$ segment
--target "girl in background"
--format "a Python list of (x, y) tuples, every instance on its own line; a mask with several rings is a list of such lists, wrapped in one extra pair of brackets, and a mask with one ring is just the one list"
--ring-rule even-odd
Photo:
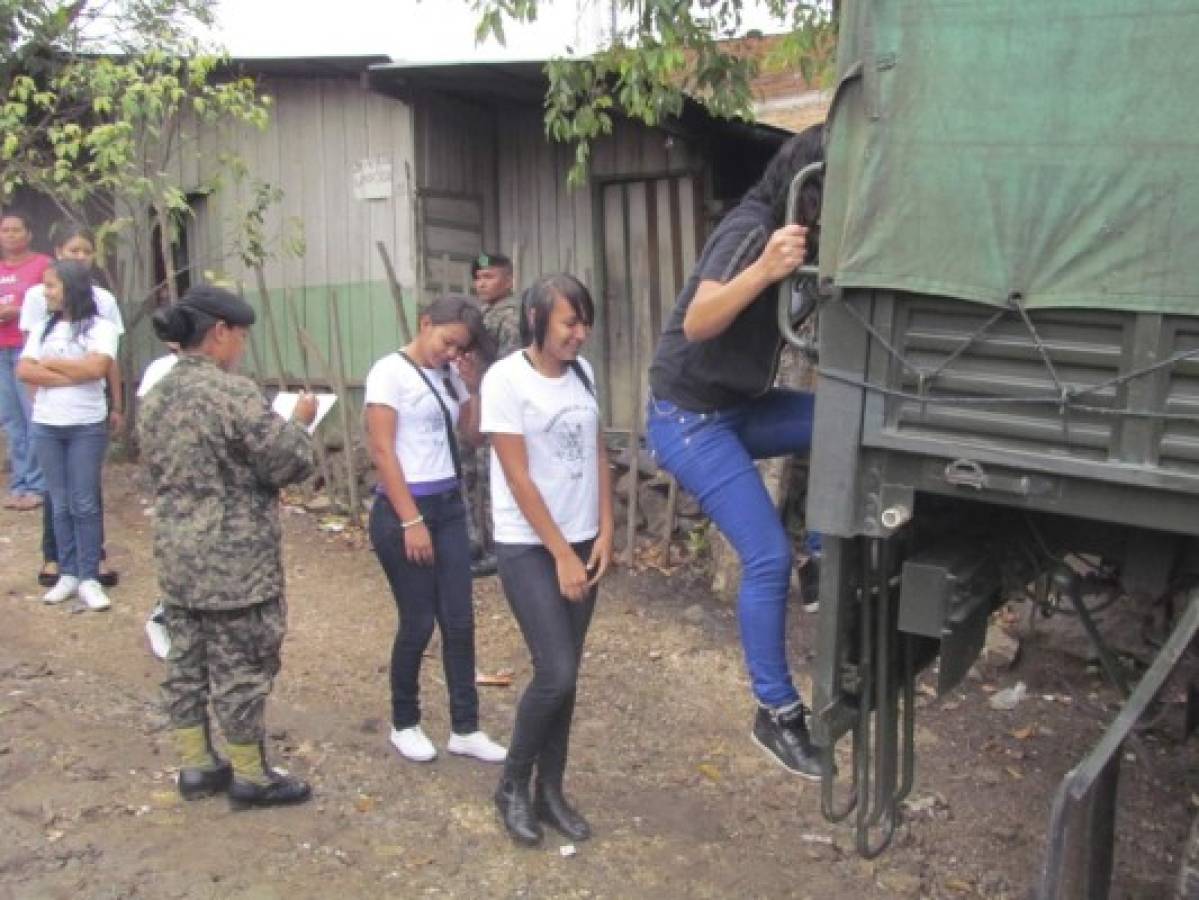
[[(62, 260), (75, 260), (88, 267), (93, 277), (93, 294), (98, 314), (116, 327), (118, 335), (123, 335), (124, 327), (118, 303), (112, 293), (96, 283), (96, 241), (93, 232), (77, 223), (61, 223), (52, 230), (55, 258)], [(58, 556), (53, 527), (53, 502), (48, 500), (43, 507), (43, 563), (37, 577), (42, 587), (52, 587), (58, 580)], [(19, 320), (19, 328), (26, 338), (35, 331), (43, 327), (50, 313), (47, 307), (44, 286), (38, 283), (27, 291)], [(118, 433), (123, 424), (123, 394), (119, 363), (114, 359), (106, 376), (109, 406), (108, 421), (113, 433)], [(103, 494), (98, 499), (101, 518), (101, 562), (98, 580), (103, 587), (113, 587), (119, 582), (118, 574), (106, 566), (103, 533)]]
[(16, 369), (25, 339), (19, 326), (19, 320), (26, 293), (32, 286), (40, 284), (51, 259), (31, 250), (32, 232), (30, 219), (26, 213), (11, 209), (0, 215), (0, 420), (6, 429), (9, 458), (8, 494), (3, 503), (6, 508), (31, 511), (41, 505), (45, 484), (37, 464), (29, 435), (31, 408), (29, 393), (16, 375)]
[[(578, 355), (594, 321), (594, 305), (586, 288), (571, 275), (545, 276), (526, 292), (522, 329), (526, 347), (496, 363), (484, 378), (481, 431), (492, 440), (491, 489), (496, 556), (503, 589), (531, 654), (535, 675), (519, 701), (508, 758), (494, 800), (508, 833), (518, 844), (535, 845), (543, 838), (541, 821), (549, 824), (576, 842), (590, 837), (590, 823), (564, 798), (563, 785), (583, 646), (596, 601), (596, 587), (611, 559), (613, 519), (609, 469), (591, 366)], [(536, 790), (529, 790), (536, 769)]]
[(58, 580), (42, 600), (56, 604), (77, 595), (90, 610), (105, 610), (111, 605), (98, 581), (101, 547), (99, 486), (108, 437), (104, 381), (117, 353), (119, 335), (114, 325), (98, 315), (88, 266), (73, 260), (58, 260), (47, 269), (43, 281), (50, 316), (40, 330), (30, 335), (17, 365), (17, 376), (36, 389), (32, 411), (34, 445), (54, 509), (54, 532), (61, 569)]

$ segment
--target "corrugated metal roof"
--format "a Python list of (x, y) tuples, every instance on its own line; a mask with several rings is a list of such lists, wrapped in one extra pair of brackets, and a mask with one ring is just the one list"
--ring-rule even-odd
[(370, 66), (371, 85), (385, 92), (403, 94), (405, 90), (416, 89), (434, 90), (449, 94), (524, 102), (542, 102), (548, 84), (543, 71), (544, 61), (531, 61), (455, 62), (422, 63), (390, 62)]
[(392, 58), (385, 54), (369, 55), (333, 56), (303, 56), (237, 57), (230, 60), (230, 65), (251, 74), (296, 77), (349, 76), (358, 77), (372, 68), (381, 64), (390, 63)]
[[(414, 90), (435, 91), (476, 100), (499, 100), (542, 105), (548, 85), (544, 70), (545, 60), (515, 61), (423, 63), (392, 62), (370, 66), (371, 86), (382, 93), (402, 97)], [(685, 126), (776, 145), (787, 137), (787, 131), (768, 123), (713, 118), (699, 102), (687, 99), (680, 120)]]

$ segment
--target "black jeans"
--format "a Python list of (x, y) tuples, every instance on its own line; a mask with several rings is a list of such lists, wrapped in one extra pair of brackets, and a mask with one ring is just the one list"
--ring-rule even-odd
[[(498, 568), (505, 593), (531, 654), (535, 676), (520, 699), (507, 759), (507, 772), (519, 778), (529, 778), (536, 764), (539, 780), (561, 783), (566, 764), (579, 668), (585, 638), (594, 610), (597, 595), (594, 588), (582, 602), (572, 602), (560, 594), (554, 559), (543, 545), (495, 544)], [(593, 541), (571, 545), (582, 560), (587, 561)]]
[(401, 522), (385, 495), (377, 496), (370, 515), (369, 530), (374, 549), (388, 579), (399, 611), (399, 624), (391, 655), (392, 720), (396, 730), (411, 727), (420, 723), (419, 672), (423, 654), (430, 640), (435, 622), (441, 631), (443, 665), (448, 689), (453, 732), (465, 735), (478, 730), (478, 697), (476, 682), (473, 605), (469, 542), (461, 493), (457, 488), (415, 500), (432, 538), (435, 559), (433, 566), (417, 565), (407, 559)]

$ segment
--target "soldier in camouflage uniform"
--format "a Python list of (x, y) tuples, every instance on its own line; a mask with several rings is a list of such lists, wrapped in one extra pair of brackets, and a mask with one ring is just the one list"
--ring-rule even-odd
[[(278, 499), (279, 487), (305, 479), (313, 470), (313, 447), (305, 426), (314, 420), (315, 399), (304, 394), (290, 422), (272, 413), (252, 380), (235, 374), (255, 313), (244, 301), (222, 289), (202, 284), (153, 318), (158, 337), (181, 345), (179, 361), (144, 402), (139, 419), (140, 444), (155, 489), (155, 553), (160, 585), (166, 600), (165, 622), (171, 643), (163, 692), (182, 763), (178, 789), (187, 800), (227, 790), (234, 808), (299, 802), (311, 796), (309, 784), (271, 769), (264, 760), (264, 707), (279, 667), (286, 622)], [(209, 736), (207, 710), (210, 701), (227, 743), (231, 765), (214, 754)]]
[[(501, 254), (483, 253), (470, 263), (474, 289), (483, 309), (483, 325), (494, 341), (499, 360), (522, 346), (520, 335), (520, 300), (513, 293), (513, 268), (509, 258)], [(489, 479), (489, 445), (485, 444), (476, 450), (465, 453), (462, 462), (464, 483), (472, 515), (468, 517), (474, 557), (472, 572), (477, 576), (493, 574), (496, 570), (495, 560), (490, 550)]]

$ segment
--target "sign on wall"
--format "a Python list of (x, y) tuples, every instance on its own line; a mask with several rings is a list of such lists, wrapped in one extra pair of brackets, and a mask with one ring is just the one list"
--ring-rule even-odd
[(392, 169), (391, 159), (381, 156), (362, 159), (353, 168), (353, 197), (358, 200), (374, 200), (391, 199), (393, 190)]

